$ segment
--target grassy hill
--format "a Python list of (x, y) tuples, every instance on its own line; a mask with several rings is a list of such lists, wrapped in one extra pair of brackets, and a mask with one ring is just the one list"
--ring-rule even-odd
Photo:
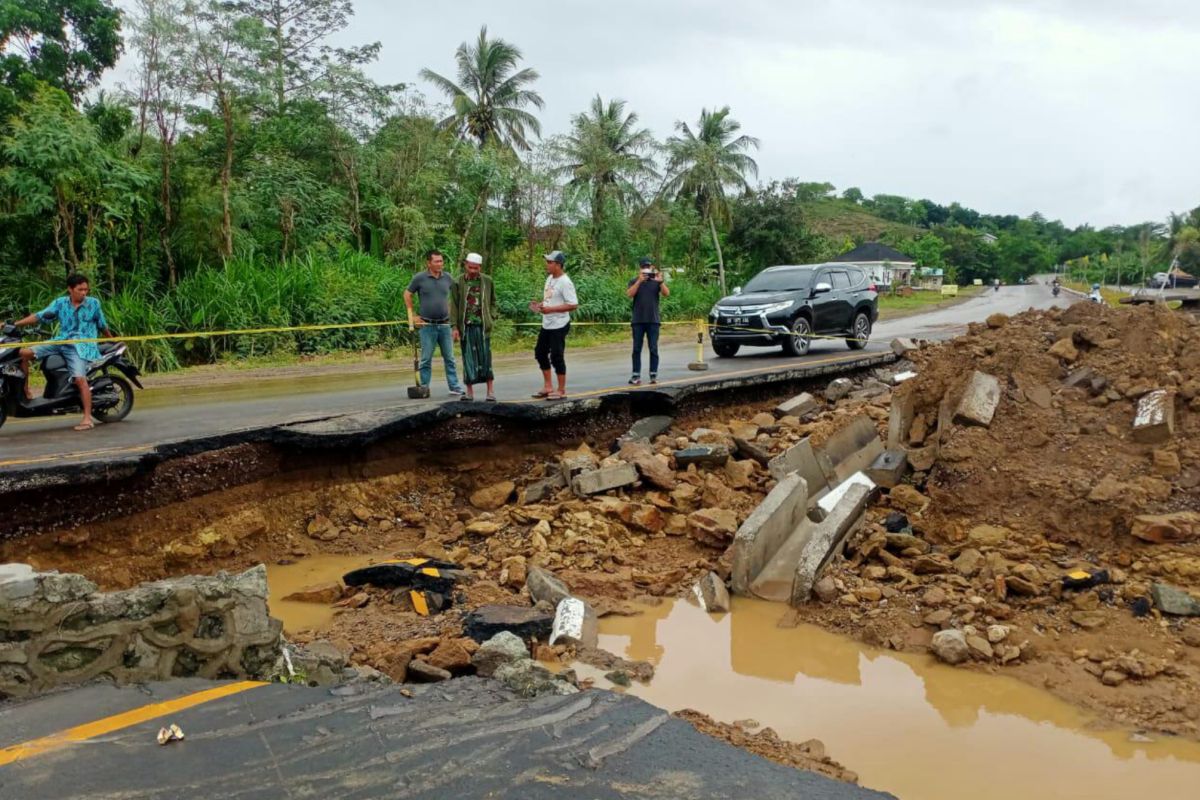
[(855, 241), (875, 241), (887, 234), (887, 238), (911, 238), (922, 232), (916, 227), (883, 219), (849, 201), (830, 198), (803, 203), (804, 221), (815, 232), (836, 242), (849, 238)]

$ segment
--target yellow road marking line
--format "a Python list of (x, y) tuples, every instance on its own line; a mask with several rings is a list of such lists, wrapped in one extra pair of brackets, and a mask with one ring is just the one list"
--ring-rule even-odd
[(104, 735), (212, 701), (243, 692), (267, 684), (255, 681), (243, 681), (198, 692), (171, 700), (147, 705), (81, 725), (47, 736), (0, 749), (0, 766), (35, 757), (73, 744)]
[(0, 467), (27, 465), (95, 455), (132, 453), (145, 451), (151, 449), (152, 445), (139, 445), (120, 448), (108, 448), (86, 451), (81, 451), (35, 457), (24, 459), (16, 459), (0, 461)]

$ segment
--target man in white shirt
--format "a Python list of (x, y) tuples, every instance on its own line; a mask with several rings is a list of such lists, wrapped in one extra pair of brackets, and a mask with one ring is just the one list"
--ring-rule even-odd
[[(542, 302), (534, 301), (530, 303), (530, 310), (542, 315), (542, 325), (535, 349), (535, 357), (543, 374), (544, 384), (543, 389), (532, 396), (537, 399), (561, 400), (566, 397), (565, 343), (570, 327), (570, 313), (579, 306), (574, 284), (564, 271), (565, 255), (557, 250), (545, 255), (546, 277)], [(557, 376), (558, 388), (553, 387), (551, 374), (552, 369)]]

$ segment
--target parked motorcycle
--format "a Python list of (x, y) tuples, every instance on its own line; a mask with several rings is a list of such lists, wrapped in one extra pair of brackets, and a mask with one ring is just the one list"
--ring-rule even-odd
[(1055, 284), (1052, 288), (1052, 293), (1053, 297), (1058, 297), (1060, 292), (1060, 286)]
[[(64, 359), (56, 354), (39, 359), (39, 365), (47, 381), (43, 397), (25, 400), (26, 378), (21, 368), (18, 346), (0, 349), (0, 427), (11, 417), (23, 418), (82, 413), (81, 397)], [(103, 343), (99, 345), (101, 358), (88, 364), (87, 377), (92, 395), (92, 413), (95, 418), (105, 423), (118, 422), (129, 416), (134, 404), (134, 387), (144, 388), (138, 379), (141, 371), (126, 358), (127, 346), (120, 343)], [(9, 320), (0, 325), (0, 344), (16, 344), (22, 341), (22, 331)], [(40, 339), (49, 338), (46, 331), (34, 328), (32, 332)]]

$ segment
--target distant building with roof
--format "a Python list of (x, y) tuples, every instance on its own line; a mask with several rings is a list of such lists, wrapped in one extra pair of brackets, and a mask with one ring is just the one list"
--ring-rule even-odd
[(833, 262), (853, 264), (863, 269), (876, 284), (887, 287), (909, 285), (913, 271), (916, 266), (914, 258), (879, 242), (867, 242), (832, 259)]
[(998, 237), (989, 232), (984, 232), (980, 233), (979, 238), (986, 244), (993, 245), (998, 242)]

